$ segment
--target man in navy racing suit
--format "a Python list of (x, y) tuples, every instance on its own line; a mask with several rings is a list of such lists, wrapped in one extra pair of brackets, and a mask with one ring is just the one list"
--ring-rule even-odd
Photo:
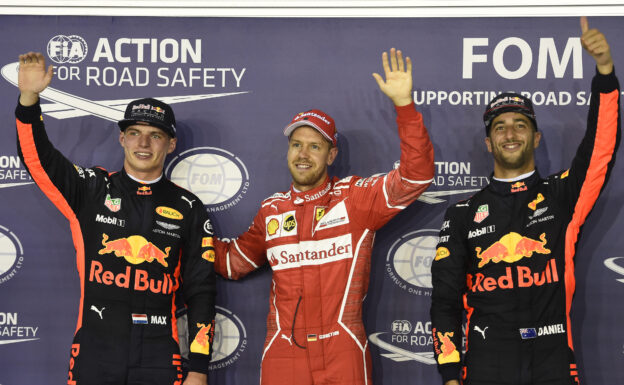
[[(494, 175), (489, 185), (469, 199), (448, 207), (432, 269), (433, 290), (431, 311), (435, 356), (444, 384), (495, 385), (567, 385), (578, 384), (578, 368), (575, 361), (570, 320), (570, 309), (575, 288), (574, 256), (580, 230), (610, 174), (620, 138), (619, 85), (614, 73), (609, 47), (603, 33), (588, 27), (587, 18), (581, 18), (582, 46), (595, 59), (597, 71), (592, 83), (587, 130), (569, 169), (542, 179), (535, 168), (534, 151), (541, 139), (531, 101), (520, 94), (506, 93), (494, 97), (487, 106), (484, 116), (487, 149), (494, 157)], [(461, 359), (463, 309), (466, 316), (466, 352), (463, 365)]]
[(176, 148), (175, 118), (172, 109), (166, 104), (150, 98), (133, 101), (127, 107), (124, 118), (119, 124), (121, 130), (119, 140), (125, 154), (123, 170), (112, 174), (98, 168), (85, 168), (71, 164), (47, 139), (38, 96), (52, 80), (52, 66), (46, 69), (44, 55), (32, 52), (20, 56), (18, 85), (21, 93), (16, 111), (16, 119), (19, 154), (35, 182), (70, 222), (74, 242), (81, 289), (79, 315), (70, 357), (68, 385), (181, 385), (183, 379), (176, 321), (176, 296), (179, 286), (188, 310), (190, 344), (189, 373), (183, 385), (206, 385), (214, 328), (214, 304), (215, 288), (213, 235), (212, 226), (202, 203), (195, 195), (175, 185), (163, 175), (164, 158)]

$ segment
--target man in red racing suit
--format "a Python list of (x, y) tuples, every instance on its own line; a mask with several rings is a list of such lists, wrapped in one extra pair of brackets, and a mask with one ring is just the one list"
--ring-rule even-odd
[[(578, 368), (574, 357), (570, 313), (575, 288), (574, 255), (581, 228), (606, 182), (613, 167), (620, 138), (619, 89), (606, 39), (598, 30), (589, 30), (583, 18), (583, 47), (596, 59), (597, 73), (592, 82), (587, 129), (569, 169), (542, 179), (535, 168), (533, 152), (541, 136), (536, 124), (531, 101), (521, 95), (508, 93), (496, 96), (489, 104), (484, 115), (488, 148), (494, 154), (494, 176), (489, 185), (469, 199), (449, 207), (443, 224), (432, 270), (433, 294), (431, 312), (435, 355), (444, 385), (459, 385), (460, 380), (467, 385), (578, 385)], [(462, 365), (462, 311), (466, 313), (466, 354)]]
[(183, 375), (175, 313), (179, 292), (187, 306), (190, 338), (189, 373), (183, 385), (206, 385), (214, 330), (214, 305), (215, 287), (213, 235), (212, 227), (203, 204), (196, 196), (172, 183), (162, 173), (166, 154), (173, 150), (176, 142), (175, 121), (172, 109), (166, 104), (154, 99), (141, 99), (131, 102), (127, 107), (124, 120), (120, 121), (120, 142), (125, 151), (124, 166), (120, 172), (111, 174), (100, 168), (91, 169), (73, 165), (50, 142), (45, 131), (39, 97), (52, 79), (52, 68), (46, 71), (43, 54), (30, 53), (20, 56), (19, 88), (21, 92), (16, 112), (18, 152), (35, 182), (70, 222), (75, 248), (81, 291), (79, 314), (71, 354), (67, 385), (182, 385)]
[[(386, 82), (375, 74), (381, 90), (395, 102), (401, 147), (400, 166), (386, 175), (363, 178), (352, 176), (340, 180), (327, 177), (327, 165), (334, 160), (336, 139), (333, 120), (320, 110), (311, 110), (297, 115), (284, 131), (289, 137), (288, 163), (294, 182), (289, 191), (277, 193), (262, 202), (261, 207), (248, 231), (230, 243), (216, 242), (217, 257), (215, 268), (219, 274), (231, 279), (238, 279), (268, 262), (273, 271), (266, 339), (262, 358), (261, 383), (267, 385), (288, 385), (333, 384), (348, 385), (371, 384), (371, 363), (362, 317), (362, 302), (367, 292), (371, 253), (375, 231), (413, 201), (427, 188), (433, 177), (433, 149), (420, 114), (415, 110), (411, 96), (411, 63), (408, 58), (405, 72), (401, 52), (393, 49), (390, 55), (392, 70), (389, 66), (387, 53), (383, 54)], [(321, 148), (326, 157), (314, 158)]]

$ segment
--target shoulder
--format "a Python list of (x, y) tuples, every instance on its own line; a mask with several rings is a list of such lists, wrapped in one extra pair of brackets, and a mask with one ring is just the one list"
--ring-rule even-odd
[(291, 194), (290, 190), (282, 192), (277, 192), (264, 199), (261, 203), (261, 207), (266, 207), (284, 202), (289, 202), (291, 199)]

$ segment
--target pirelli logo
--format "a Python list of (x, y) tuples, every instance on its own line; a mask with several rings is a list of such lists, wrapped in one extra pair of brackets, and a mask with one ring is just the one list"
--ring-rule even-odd
[(352, 241), (350, 233), (333, 238), (315, 241), (305, 241), (295, 244), (291, 244), (276, 246), (268, 249), (267, 254), (270, 263), (273, 270), (281, 270), (311, 265), (320, 265), (335, 262), (340, 260), (353, 258)]

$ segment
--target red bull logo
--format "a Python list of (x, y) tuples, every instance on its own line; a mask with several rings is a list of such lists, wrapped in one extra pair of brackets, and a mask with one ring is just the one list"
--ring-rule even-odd
[(156, 261), (165, 267), (169, 267), (166, 259), (169, 255), (170, 247), (166, 247), (164, 252), (152, 243), (147, 241), (143, 236), (135, 235), (125, 238), (121, 238), (114, 240), (108, 241), (109, 238), (107, 234), (103, 234), (102, 245), (105, 247), (97, 252), (101, 255), (110, 253), (114, 253), (118, 257), (122, 257), (128, 262), (134, 264), (139, 264), (145, 262), (149, 263)]
[(511, 185), (511, 192), (514, 193), (524, 191), (528, 190), (527, 189), (527, 187), (524, 182), (519, 181)]
[(199, 329), (190, 347), (190, 351), (194, 353), (209, 354), (210, 352), (210, 340), (212, 336), (212, 323), (206, 325), (201, 323), (197, 323), (197, 326)]
[[(160, 294), (169, 295), (178, 288), (179, 284), (177, 280), (173, 278), (167, 273), (163, 273), (162, 279), (150, 278), (149, 273), (141, 269), (136, 269), (134, 276), (134, 283), (132, 287), (134, 291), (150, 291), (156, 294)], [(109, 286), (113, 285), (122, 288), (129, 289), (132, 279), (132, 270), (131, 266), (126, 266), (126, 269), (122, 272), (117, 273), (112, 271), (106, 270), (101, 262), (92, 260), (89, 275), (89, 281)]]
[(497, 263), (503, 261), (509, 263), (514, 263), (523, 258), (530, 258), (535, 252), (541, 254), (550, 254), (550, 250), (544, 247), (547, 243), (544, 232), (540, 236), (540, 242), (513, 232), (504, 235), (500, 240), (495, 242), (482, 252), (480, 247), (476, 247), (475, 250), (480, 261), (477, 267), (481, 268), (490, 262)]
[(80, 344), (72, 344), (71, 349), (71, 356), (69, 364), (68, 380), (67, 384), (70, 385), (76, 385), (76, 381), (73, 378), (73, 372), (72, 372), (75, 365), (75, 360), (78, 356), (80, 351)]
[(444, 333), (434, 330), (434, 338), (435, 336), (434, 348), (438, 356), (438, 363), (441, 364), (455, 362), (460, 362), (460, 355), (455, 345), (450, 338), (454, 336), (454, 332), (446, 332)]
[(469, 288), (472, 292), (491, 292), (500, 289), (512, 289), (516, 287), (522, 288), (526, 287), (539, 286), (554, 283), (559, 281), (558, 273), (555, 259), (551, 258), (548, 262), (544, 270), (540, 272), (533, 272), (528, 266), (516, 266), (516, 278), (514, 279), (512, 267), (506, 267), (505, 274), (498, 277), (486, 276), (481, 273), (477, 273), (474, 277), (469, 274), (467, 283)]
[(151, 188), (148, 186), (142, 186), (137, 189), (137, 195), (151, 195), (152, 193)]

